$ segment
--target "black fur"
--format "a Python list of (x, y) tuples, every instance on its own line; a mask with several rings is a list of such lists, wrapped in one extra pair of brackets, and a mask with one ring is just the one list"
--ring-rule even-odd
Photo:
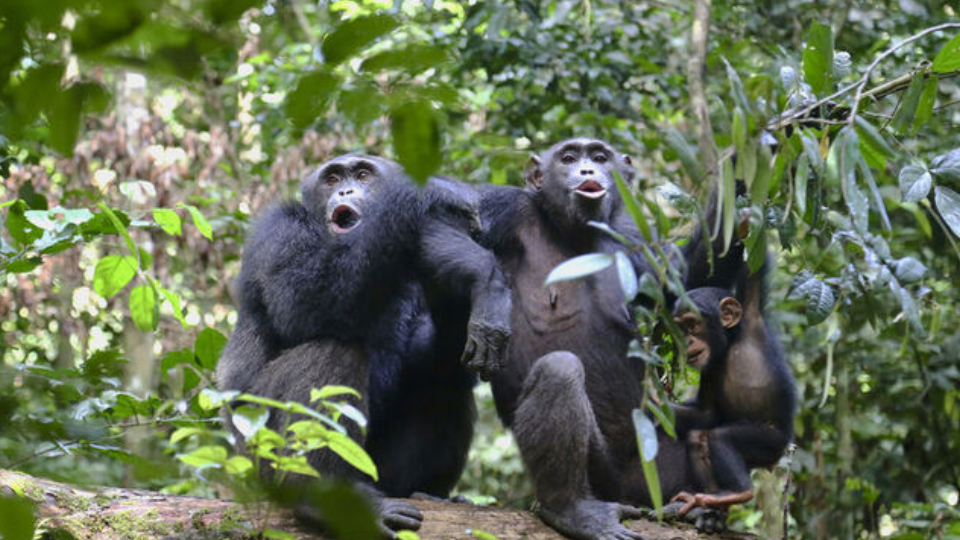
[[(377, 465), (380, 478), (371, 493), (379, 510), (384, 531), (419, 526), (419, 515), (410, 505), (382, 501), (378, 495), (407, 496), (417, 491), (445, 498), (463, 471), (475, 415), (472, 391), (475, 379), (468, 366), (486, 375), (498, 369), (509, 332), (510, 297), (492, 254), (473, 242), (470, 235), (477, 227), (476, 194), (451, 180), (435, 179), (425, 190), (417, 190), (394, 162), (370, 156), (346, 155), (327, 162), (303, 181), (303, 204), (290, 201), (267, 210), (256, 223), (247, 243), (237, 286), (240, 308), (239, 320), (218, 367), (218, 386), (280, 399), (307, 402), (311, 388), (340, 383), (357, 389), (364, 397), (356, 405), (369, 415), (367, 436), (352, 428), (350, 434), (363, 444)], [(312, 453), (308, 459), (321, 474), (365, 480), (327, 449)], [(340, 220), (338, 212), (345, 208), (360, 220)], [(268, 425), (275, 430), (282, 426), (282, 419), (274, 413)], [(306, 508), (302, 514), (312, 521), (323, 517)]]
[[(641, 405), (644, 363), (627, 358), (627, 348), (636, 331), (632, 316), (625, 306), (615, 268), (580, 279), (544, 286), (546, 275), (557, 265), (577, 255), (594, 252), (610, 253), (624, 249), (604, 233), (586, 224), (588, 220), (603, 221), (638, 244), (642, 236), (624, 211), (612, 179), (614, 169), (630, 179), (629, 160), (601, 140), (573, 139), (559, 143), (533, 161), (527, 173), (527, 189), (486, 187), (482, 201), (482, 220), (488, 228), (483, 242), (494, 250), (510, 284), (514, 307), (511, 318), (513, 333), (504, 370), (491, 381), (499, 415), (514, 432), (524, 460), (533, 477), (544, 522), (572, 538), (629, 540), (640, 537), (620, 524), (620, 519), (639, 515), (635, 509), (620, 503), (650, 503), (642, 474), (630, 412)], [(688, 285), (712, 280), (731, 281), (736, 277), (707, 275), (705, 239), (699, 229), (684, 250)], [(675, 444), (657, 460), (666, 466), (666, 487), (678, 490), (689, 486), (685, 445)], [(651, 271), (643, 259), (633, 257), (638, 275)], [(596, 196), (598, 186), (606, 189), (604, 197)]]

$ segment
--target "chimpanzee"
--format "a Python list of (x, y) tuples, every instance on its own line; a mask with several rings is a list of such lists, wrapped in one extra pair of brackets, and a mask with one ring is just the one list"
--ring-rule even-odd
[[(524, 461), (533, 478), (543, 521), (573, 539), (634, 540), (641, 537), (619, 523), (621, 519), (641, 516), (639, 509), (621, 503), (649, 503), (630, 412), (641, 405), (644, 364), (627, 356), (627, 348), (636, 331), (632, 316), (624, 303), (616, 269), (610, 268), (582, 279), (544, 285), (545, 278), (555, 266), (575, 256), (592, 252), (613, 252), (624, 248), (602, 231), (588, 225), (588, 221), (604, 222), (636, 243), (642, 242), (638, 230), (624, 210), (614, 184), (615, 171), (628, 181), (634, 177), (630, 159), (599, 139), (575, 138), (558, 143), (539, 157), (533, 157), (526, 173), (526, 189), (489, 187), (482, 192), (481, 217), (487, 229), (482, 242), (493, 249), (511, 286), (513, 306), (507, 364), (491, 381), (498, 413), (514, 433)], [(687, 287), (730, 281), (727, 259), (715, 261), (719, 275), (709, 275), (703, 236), (699, 228), (685, 248)], [(676, 444), (677, 452), (667, 457), (686, 465), (686, 445)], [(637, 274), (651, 271), (644, 262), (635, 258)], [(736, 257), (738, 253), (731, 249), (727, 257)], [(676, 485), (687, 486), (685, 476)]]
[(691, 290), (689, 295), (699, 314), (678, 302), (674, 314), (686, 337), (688, 359), (691, 366), (702, 372), (697, 396), (694, 400), (674, 406), (677, 435), (686, 438), (691, 449), (692, 469), (705, 493), (680, 492), (673, 499), (684, 503), (678, 512), (681, 516), (695, 506), (724, 508), (753, 499), (750, 468), (771, 466), (777, 462), (793, 436), (793, 419), (797, 398), (794, 380), (776, 334), (763, 315), (764, 291), (767, 263), (757, 272), (748, 276), (749, 269), (743, 267), (738, 286), (743, 302), (737, 301), (727, 289), (708, 287)]
[[(327, 449), (314, 452), (307, 459), (322, 475), (351, 479), (372, 497), (385, 535), (402, 528), (418, 529), (422, 517), (412, 505), (382, 498), (421, 492), (440, 497), (447, 496), (462, 472), (471, 438), (475, 412), (472, 394), (474, 377), (464, 366), (488, 376), (500, 366), (509, 336), (510, 294), (493, 255), (471, 239), (480, 206), (475, 193), (449, 180), (435, 179), (423, 191), (415, 188), (397, 163), (378, 157), (350, 154), (325, 162), (301, 184), (302, 203), (288, 202), (267, 210), (257, 221), (247, 242), (238, 281), (239, 319), (218, 366), (218, 386), (282, 400), (308, 402), (311, 389), (330, 384), (351, 386), (364, 396), (355, 405), (370, 416), (365, 439), (354, 425), (348, 433), (365, 446), (378, 468), (379, 480), (374, 487), (363, 481), (364, 476)], [(297, 515), (322, 526), (323, 517), (303, 503)], [(268, 427), (282, 429), (284, 418), (272, 413)]]

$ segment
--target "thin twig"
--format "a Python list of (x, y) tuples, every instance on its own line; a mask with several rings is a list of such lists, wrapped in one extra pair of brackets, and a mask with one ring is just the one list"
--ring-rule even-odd
[(960, 23), (945, 23), (924, 30), (906, 39), (902, 42), (885, 51), (872, 62), (862, 77), (853, 83), (844, 87), (832, 94), (788, 115), (779, 118), (767, 125), (769, 130), (774, 131), (782, 128), (807, 115), (822, 106), (852, 91), (857, 90), (854, 107), (851, 111), (851, 120), (855, 117), (857, 103), (861, 97), (862, 89), (867, 83), (873, 71), (880, 62), (895, 51), (916, 40), (931, 33), (951, 28), (960, 28)]

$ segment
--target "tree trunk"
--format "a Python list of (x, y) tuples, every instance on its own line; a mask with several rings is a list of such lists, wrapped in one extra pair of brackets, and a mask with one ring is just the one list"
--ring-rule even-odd
[[(286, 532), (300, 539), (317, 539), (321, 537), (301, 528), (286, 510), (265, 511), (266, 506), (250, 507), (227, 501), (168, 495), (142, 490), (79, 487), (37, 478), (12, 471), (0, 470), (0, 495), (16, 493), (31, 500), (36, 506), (36, 515), (46, 530), (64, 529), (80, 540), (101, 540), (117, 538), (189, 538), (194, 539), (217, 538), (251, 538), (248, 514), (269, 515), (265, 523), (258, 519), (261, 529), (269, 528)], [(424, 514), (423, 526), (418, 533), (421, 539), (464, 539), (489, 538), (484, 532), (501, 540), (559, 540), (563, 538), (528, 511), (437, 501), (411, 500)], [(648, 540), (693, 540), (701, 537), (688, 525), (672, 526), (645, 520), (638, 520), (628, 523), (632, 529), (641, 533)], [(715, 538), (738, 540), (754, 537), (749, 535), (728, 533)]]

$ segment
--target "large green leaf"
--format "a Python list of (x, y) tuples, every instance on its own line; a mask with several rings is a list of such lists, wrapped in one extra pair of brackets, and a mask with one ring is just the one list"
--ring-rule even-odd
[(399, 26), (399, 22), (394, 15), (383, 13), (358, 17), (347, 21), (341, 24), (329, 34), (325, 38), (322, 45), (322, 51), (325, 62), (331, 65), (335, 65), (352, 56), (367, 46), (375, 40), (391, 32)]
[(659, 513), (663, 505), (663, 498), (659, 478), (659, 474), (656, 468), (655, 459), (658, 452), (659, 443), (655, 426), (639, 408), (633, 410), (632, 415), (638, 449), (649, 494), (655, 510)]
[(131, 292), (129, 299), (129, 308), (131, 317), (139, 330), (147, 332), (155, 330), (158, 322), (158, 306), (156, 292), (151, 286), (147, 285), (136, 286)]
[(111, 298), (126, 286), (136, 274), (138, 264), (136, 258), (129, 256), (106, 256), (99, 260), (95, 268), (94, 277), (94, 290), (105, 298)]
[(936, 73), (948, 73), (960, 69), (960, 34), (956, 34), (948, 43), (943, 46), (936, 56), (931, 69)]
[(227, 342), (227, 338), (217, 330), (208, 327), (203, 329), (195, 340), (194, 351), (202, 366), (208, 369), (214, 369), (219, 359), (221, 353)]
[(180, 236), (182, 232), (181, 218), (179, 216), (174, 210), (162, 208), (155, 208), (152, 212), (154, 220), (166, 233), (175, 236)]
[(803, 55), (803, 65), (804, 77), (816, 94), (821, 94), (827, 89), (829, 83), (832, 78), (834, 42), (831, 27), (815, 21), (806, 35), (806, 45)]
[(439, 122), (430, 102), (421, 100), (404, 102), (391, 110), (391, 131), (393, 146), (399, 162), (405, 170), (421, 186), (439, 168), (441, 161), (441, 142)]
[(0, 497), (0, 534), (0, 538), (12, 540), (29, 540), (33, 538), (36, 525), (33, 502), (24, 497), (4, 495)]
[(930, 172), (939, 179), (943, 179), (955, 182), (960, 182), (960, 147), (947, 153), (935, 157), (930, 164)]
[(960, 237), (960, 194), (949, 188), (944, 186), (937, 186), (935, 189), (935, 200), (937, 208), (942, 218), (955, 236)]
[(926, 81), (918, 105), (913, 126), (914, 132), (929, 121), (933, 114), (934, 105), (935, 105), (939, 81), (937, 75), (930, 75)]
[(917, 75), (911, 81), (906, 92), (903, 97), (891, 123), (891, 126), (900, 133), (906, 133), (912, 129), (919, 105), (924, 89), (923, 76)]
[(917, 166), (911, 165), (907, 165), (900, 170), (899, 177), (899, 185), (904, 201), (911, 202), (918, 202), (926, 197), (932, 186), (932, 177), (929, 171)]
[(294, 90), (287, 95), (285, 106), (286, 115), (297, 129), (304, 129), (313, 123), (326, 109), (333, 95), (340, 83), (339, 77), (326, 71), (317, 71), (305, 75), (300, 78)]
[(376, 466), (373, 461), (364, 449), (348, 436), (344, 434), (330, 431), (327, 442), (330, 449), (352, 466), (375, 480), (379, 479)]

